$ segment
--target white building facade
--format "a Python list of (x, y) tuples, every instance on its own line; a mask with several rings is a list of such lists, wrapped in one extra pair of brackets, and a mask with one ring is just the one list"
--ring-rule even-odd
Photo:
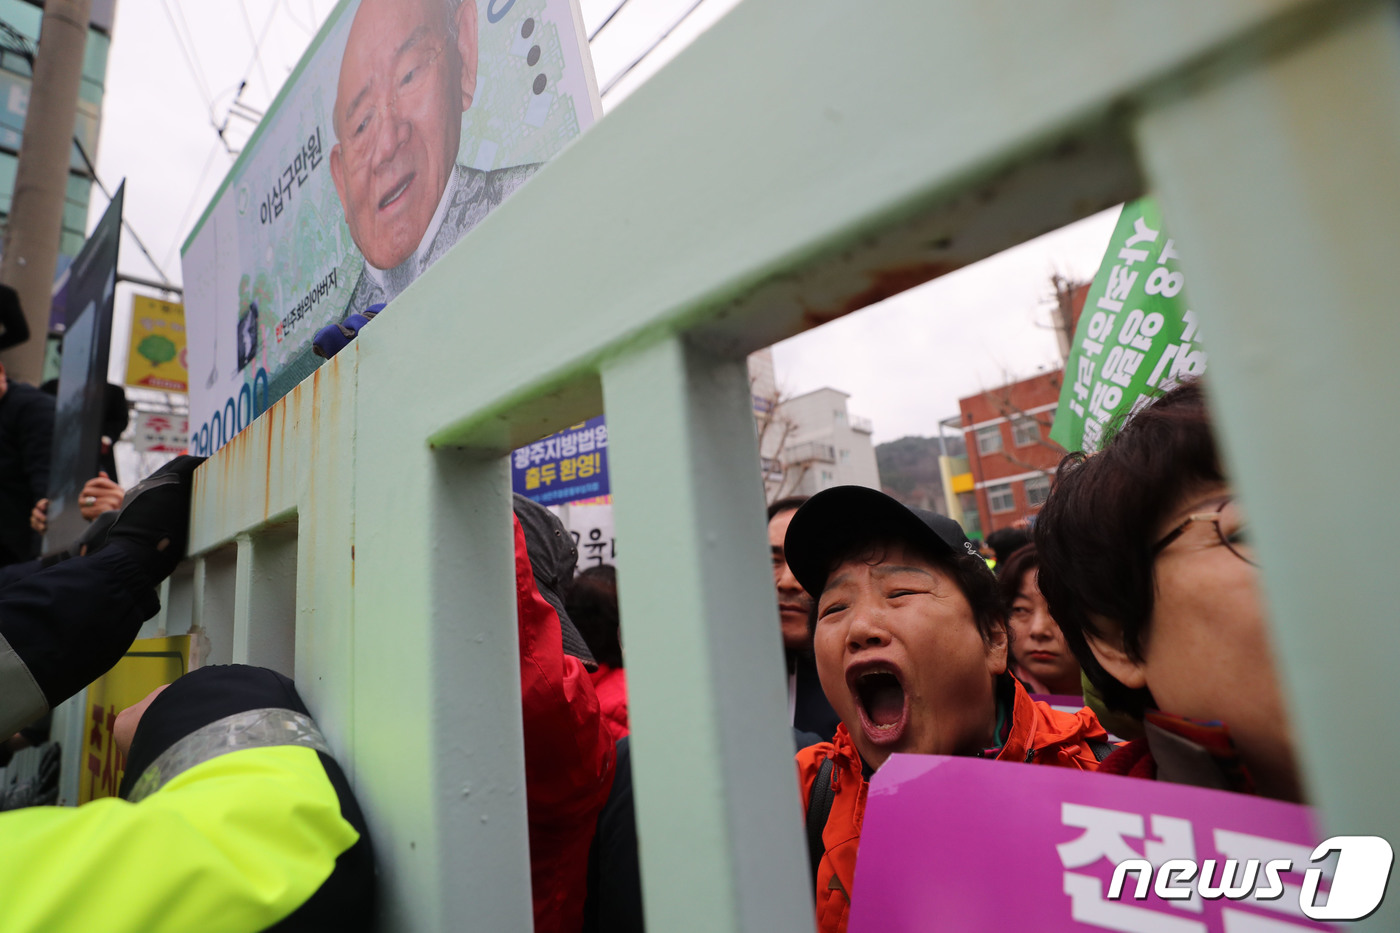
[[(851, 415), (847, 407), (848, 394), (833, 388), (822, 388), (782, 402), (775, 407), (773, 425), (768, 429), (774, 436), (768, 445), (781, 451), (776, 454), (781, 470), (765, 469), (765, 480), (772, 499), (793, 495), (809, 495), (836, 485), (859, 485), (880, 489), (880, 483), (875, 453), (871, 438), (873, 428), (869, 419)], [(773, 454), (764, 450), (765, 459)]]

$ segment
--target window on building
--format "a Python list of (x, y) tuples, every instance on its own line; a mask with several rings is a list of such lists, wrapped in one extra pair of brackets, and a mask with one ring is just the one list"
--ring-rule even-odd
[(1051, 483), (1049, 477), (1043, 474), (1026, 480), (1025, 488), (1028, 504), (1032, 507), (1038, 506), (1044, 503), (1049, 495)]
[(27, 58), (17, 52), (6, 50), (0, 53), (0, 67), (7, 71), (27, 77), (32, 77), (32, 68)]
[(81, 99), (97, 106), (102, 103), (110, 43), (110, 38), (97, 30), (89, 29), (84, 51), (83, 77), (79, 92)]
[(60, 242), (60, 259), (66, 257), (70, 260), (77, 257), (86, 241), (85, 237), (81, 234), (75, 233), (69, 230), (65, 230), (61, 233)]
[(850, 452), (847, 448), (840, 451), (840, 462), (843, 464), (848, 464), (850, 459)]
[(0, 18), (31, 41), (38, 41), (43, 13), (42, 4), (30, 2), (26, 0), (3, 0), (0, 4)]
[(86, 204), (77, 204), (71, 201), (65, 201), (63, 209), (63, 228), (78, 231), (83, 231), (86, 224), (87, 209)]
[(1034, 418), (1027, 416), (1021, 416), (1013, 420), (1013, 442), (1015, 446), (1020, 447), (1028, 446), (1036, 443), (1040, 440), (1039, 424)]
[(979, 429), (976, 433), (978, 450), (979, 454), (984, 455), (1001, 451), (1004, 448), (999, 424)]
[(17, 157), (8, 153), (0, 152), (0, 213), (10, 213), (12, 194), (17, 173)]
[(989, 485), (986, 489), (990, 511), (994, 514), (1006, 513), (1016, 509), (1013, 488), (1010, 484)]

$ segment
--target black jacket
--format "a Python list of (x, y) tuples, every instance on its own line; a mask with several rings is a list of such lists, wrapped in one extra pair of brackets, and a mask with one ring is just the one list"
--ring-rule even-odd
[(789, 661), (796, 673), (796, 690), (793, 729), (802, 732), (813, 733), (820, 736), (820, 741), (831, 741), (840, 720), (827, 698), (821, 686), (812, 654), (807, 650), (790, 656)]
[(16, 290), (0, 283), (0, 350), (7, 349), (25, 342), (30, 338), (30, 331)]
[[(591, 846), (588, 874), (588, 892), (582, 933), (645, 933), (630, 759), (630, 736), (624, 736), (616, 745), (616, 769), (608, 800), (599, 814), (595, 836)], [(821, 736), (792, 729), (795, 751), (823, 741)]]
[(27, 384), (11, 382), (5, 394), (0, 397), (0, 565), (31, 559), (38, 554), (39, 537), (29, 526), (29, 516), (35, 503), (48, 495), (50, 460), (56, 403), (52, 397)]

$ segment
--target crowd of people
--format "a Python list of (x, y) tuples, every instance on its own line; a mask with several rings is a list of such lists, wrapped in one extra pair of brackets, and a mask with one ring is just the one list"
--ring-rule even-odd
[[(953, 755), (1108, 773), (1304, 802), (1244, 517), (1222, 468), (1201, 386), (1190, 382), (1166, 393), (1122, 425), (1101, 453), (1066, 457), (1033, 527), (993, 536), (979, 548), (952, 519), (905, 505), (874, 489), (842, 486), (772, 504), (767, 515), (780, 634), (785, 651), (799, 791), (804, 809), (817, 928), (824, 933), (843, 931), (849, 918), (869, 780), (892, 753)], [(592, 857), (586, 930), (644, 930), (626, 739), (620, 742), (615, 788), (599, 819)]]
[[(1160, 780), (1294, 801), (1304, 800), (1243, 511), (1222, 468), (1201, 386), (1186, 383), (1141, 409), (1098, 454), (1066, 456), (1032, 533), (990, 565), (956, 521), (852, 485), (774, 503), (767, 514), (778, 628), (785, 651), (788, 707), (819, 931), (840, 933), (850, 916), (869, 781), (893, 754), (950, 755)], [(236, 666), (197, 669), (121, 715), (115, 731), (127, 764), (120, 795), (75, 808), (34, 807), (0, 815), (1, 928), (147, 930), (367, 929), (374, 923), (375, 871), (370, 834), (345, 777), (290, 680), (272, 671)], [(613, 567), (576, 571), (577, 546), (551, 511), (515, 497), (515, 565), (531, 876), (537, 932), (640, 931), (645, 925), (632, 790), (623, 621)], [(114, 664), (157, 605), (153, 589), (184, 555), (196, 458), (179, 458), (133, 489), (84, 542), (55, 561), (14, 564), (0, 578), (0, 734), (16, 733)]]

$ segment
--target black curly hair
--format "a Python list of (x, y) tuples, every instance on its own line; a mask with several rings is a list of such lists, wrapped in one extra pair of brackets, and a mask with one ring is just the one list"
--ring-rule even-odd
[(1155, 706), (1149, 690), (1129, 688), (1114, 678), (1097, 662), (1085, 637), (1112, 638), (1101, 623), (1105, 621), (1121, 630), (1122, 648), (1131, 659), (1140, 662), (1154, 606), (1154, 543), (1160, 524), (1192, 489), (1225, 481), (1200, 381), (1181, 384), (1153, 401), (1115, 431), (1106, 446), (1097, 454), (1071, 453), (1060, 462), (1053, 487), (1036, 520), (1034, 531), (1040, 562), (1038, 583), (1049, 609), (1085, 673), (1110, 709), (1137, 717)]

